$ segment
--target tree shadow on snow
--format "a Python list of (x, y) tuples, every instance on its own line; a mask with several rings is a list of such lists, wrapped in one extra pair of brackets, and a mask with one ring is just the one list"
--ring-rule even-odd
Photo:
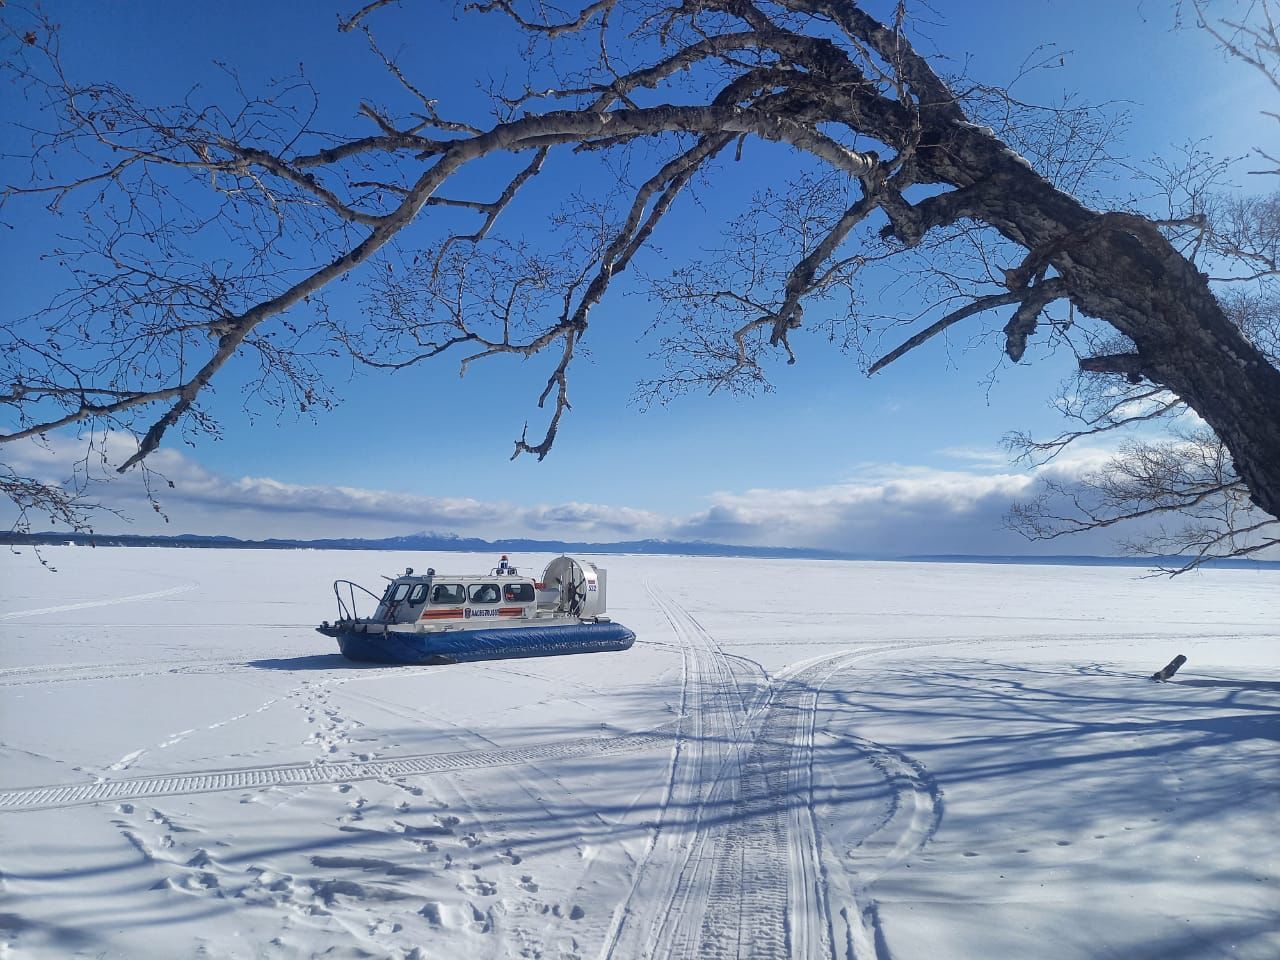
[[(945, 788), (963, 786), (991, 796), (1020, 798), (1003, 814), (1032, 824), (1056, 822), (1085, 831), (1123, 820), (1130, 825), (1159, 822), (1164, 829), (1209, 824), (1253, 804), (1258, 811), (1273, 799), (1278, 766), (1274, 744), (1280, 740), (1280, 682), (1191, 677), (1164, 684), (1107, 670), (1096, 664), (1074, 668), (970, 660), (898, 665), (832, 695), (839, 707), (827, 731), (892, 730), (896, 746), (937, 772)], [(974, 827), (983, 814), (973, 811)]]
[[(450, 807), (434, 795), (431, 775), (352, 782), (350, 794), (333, 792), (333, 814), (348, 812), (347, 796), (360, 797), (359, 819), (274, 843), (239, 843), (215, 854), (221, 869), (246, 886), (254, 865), (266, 863), (303, 881), (334, 877), (337, 862), (386, 864), (396, 890), (412, 890), (420, 876), (449, 877), (446, 854), (481, 866), (590, 848), (621, 850), (662, 831), (689, 836), (766, 835), (790, 820), (795, 810), (813, 808), (826, 828), (856, 842), (902, 804), (903, 773), (886, 773), (866, 746), (869, 740), (921, 764), (919, 778), (947, 808), (938, 838), (996, 837), (981, 855), (1013, 857), (1019, 836), (1037, 837), (1050, 845), (1045, 855), (1104, 833), (1114, 835), (1112, 854), (1083, 862), (1061, 861), (1062, 902), (1085, 899), (1093, 883), (1145, 885), (1183, 863), (1170, 852), (1169, 837), (1221, 837), (1223, 816), (1274, 808), (1276, 742), (1280, 737), (1275, 681), (1189, 678), (1165, 685), (1115, 673), (1099, 663), (1071, 668), (970, 660), (918, 660), (857, 667), (828, 681), (820, 693), (811, 782), (796, 775), (796, 731), (807, 729), (807, 696), (777, 697), (764, 735), (744, 746), (724, 735), (706, 735), (714, 717), (736, 712), (757, 692), (746, 675), (701, 678), (697, 692), (704, 710), (684, 716), (680, 738), (669, 724), (642, 750), (607, 747), (621, 731), (579, 718), (538, 724), (498, 712), (460, 732), (424, 705), (420, 723), (362, 727), (384, 756), (530, 748), (529, 757), (448, 769)], [(665, 682), (595, 688), (601, 721), (635, 716), (673, 722), (682, 694), (678, 677)], [(1266, 935), (1269, 925), (1242, 922), (1244, 907), (1215, 921), (1203, 917), (1157, 946), (1135, 942), (1130, 956), (1197, 956), (1205, 944)], [(262, 670), (355, 671), (382, 666), (356, 664), (335, 653), (249, 662)], [(91, 873), (149, 869), (123, 843), (117, 855)], [(320, 801), (336, 784), (274, 788), (277, 795)], [(730, 789), (711, 790), (719, 772), (737, 770)], [(599, 729), (602, 749), (582, 749), (584, 734)], [(565, 699), (581, 704), (581, 684), (560, 690)], [(673, 758), (695, 765), (672, 781)], [(59, 870), (21, 878), (56, 883)], [(1244, 836), (1232, 840), (1246, 849), (1259, 838)], [(573, 749), (544, 749), (563, 742)]]
[(1280, 681), (1247, 680), (1241, 679), (1202, 678), (1179, 680), (1175, 677), (1170, 683), (1183, 687), (1215, 687), (1232, 689), (1280, 692)]

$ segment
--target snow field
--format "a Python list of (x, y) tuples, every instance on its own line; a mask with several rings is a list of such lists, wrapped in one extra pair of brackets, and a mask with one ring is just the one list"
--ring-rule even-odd
[[(1125, 568), (608, 557), (610, 614), (640, 636), (630, 652), (425, 668), (348, 664), (312, 626), (332, 614), (331, 580), (344, 576), (371, 585), (408, 565), (466, 572), (491, 567), (490, 556), (323, 552), (52, 548), (53, 576), (24, 554), (0, 560), (0, 957), (836, 957), (871, 960), (935, 957), (1273, 957), (1280, 954), (1275, 817), (1280, 808), (1279, 572), (1214, 570), (1168, 582)], [(1145, 679), (1178, 652), (1190, 661), (1169, 685)], [(548, 557), (517, 557), (521, 566), (539, 569)]]

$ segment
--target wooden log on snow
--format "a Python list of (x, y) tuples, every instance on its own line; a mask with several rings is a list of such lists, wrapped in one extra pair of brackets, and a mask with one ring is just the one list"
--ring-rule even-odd
[(1163, 682), (1169, 680), (1186, 661), (1187, 658), (1183, 655), (1179, 654), (1163, 668), (1152, 675), (1152, 679), (1156, 681)]

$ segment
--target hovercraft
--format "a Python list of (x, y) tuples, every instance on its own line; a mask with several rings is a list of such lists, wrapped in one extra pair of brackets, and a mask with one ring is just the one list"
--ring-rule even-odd
[[(607, 572), (589, 562), (563, 555), (549, 562), (540, 580), (520, 575), (504, 558), (488, 575), (441, 575), (430, 569), (416, 576), (412, 567), (390, 581), (381, 597), (348, 579), (334, 582), (339, 614), (334, 624), (324, 621), (317, 631), (336, 640), (343, 655), (351, 660), (395, 664), (443, 664), (481, 660), (548, 656), (626, 650), (634, 644), (635, 633), (605, 616)], [(377, 604), (370, 617), (359, 616), (356, 603)]]

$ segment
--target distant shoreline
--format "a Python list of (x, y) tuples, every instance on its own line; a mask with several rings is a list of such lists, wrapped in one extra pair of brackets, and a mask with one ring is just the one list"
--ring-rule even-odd
[[(308, 540), (287, 539), (243, 540), (235, 537), (186, 534), (169, 536), (124, 534), (30, 533), (2, 532), (0, 544), (15, 546), (159, 547), (205, 549), (340, 550), (389, 551), (626, 554), (763, 559), (809, 559), (814, 560), (1144, 567), (1180, 567), (1192, 558), (1175, 556), (1143, 557), (1080, 555), (988, 555), (942, 554), (880, 555), (805, 548), (761, 547), (691, 541), (642, 540), (599, 543), (524, 539), (487, 540), (426, 533), (381, 539), (331, 538)], [(1242, 569), (1280, 569), (1280, 561), (1245, 558), (1221, 558), (1206, 561), (1203, 566)]]

